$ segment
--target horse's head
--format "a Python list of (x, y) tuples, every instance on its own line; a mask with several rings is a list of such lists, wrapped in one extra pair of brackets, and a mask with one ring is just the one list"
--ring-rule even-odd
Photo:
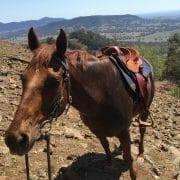
[(62, 29), (56, 41), (56, 45), (41, 45), (32, 27), (28, 35), (29, 48), (30, 48), (34, 55), (31, 61), (28, 66), (24, 71), (21, 76), (22, 84), (23, 89), (20, 103), (16, 112), (13, 120), (5, 134), (5, 142), (8, 147), (13, 154), (23, 155), (29, 151), (38, 137), (40, 131), (40, 127), (43, 122), (49, 118), (55, 107), (56, 101), (60, 96), (64, 96), (64, 100), (58, 107), (57, 111), (56, 116), (59, 116), (64, 110), (67, 103), (67, 92), (65, 87), (64, 76), (66, 69), (65, 53), (67, 46), (67, 41), (65, 33)]

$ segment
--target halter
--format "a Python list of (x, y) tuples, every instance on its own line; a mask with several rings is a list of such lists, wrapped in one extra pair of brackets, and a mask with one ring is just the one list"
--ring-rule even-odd
[[(72, 102), (72, 97), (70, 91), (71, 88), (70, 81), (69, 69), (68, 64), (66, 59), (62, 59), (55, 55), (53, 57), (62, 67), (64, 71), (63, 76), (62, 74), (63, 82), (63, 83), (59, 96), (56, 97), (54, 102), (52, 106), (52, 110), (49, 115), (49, 118), (41, 123), (40, 126), (40, 137), (36, 140), (45, 140), (46, 142), (46, 146), (47, 150), (46, 152), (47, 156), (48, 168), (48, 179), (51, 180), (51, 162), (50, 153), (51, 155), (50, 148), (50, 133), (52, 126), (52, 122), (57, 120), (58, 116), (57, 117), (58, 109), (62, 107), (64, 102), (64, 90), (68, 91), (67, 92), (68, 97), (68, 101), (66, 105), (65, 113), (67, 114), (68, 111)], [(26, 173), (27, 180), (30, 180), (29, 165), (29, 159), (28, 154), (29, 153), (25, 154)], [(43, 129), (46, 124), (49, 124), (49, 128), (43, 131)]]

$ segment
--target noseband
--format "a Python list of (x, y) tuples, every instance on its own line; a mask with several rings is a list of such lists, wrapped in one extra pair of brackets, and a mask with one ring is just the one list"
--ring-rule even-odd
[[(48, 179), (51, 180), (51, 162), (50, 153), (51, 155), (50, 148), (50, 131), (52, 126), (52, 122), (57, 120), (58, 116), (58, 109), (62, 107), (64, 103), (64, 90), (66, 90), (68, 98), (68, 101), (66, 105), (65, 113), (67, 113), (72, 102), (72, 97), (70, 92), (71, 88), (70, 80), (69, 69), (68, 64), (66, 58), (62, 59), (55, 55), (52, 57), (60, 64), (64, 71), (63, 75), (62, 76), (63, 80), (63, 84), (59, 95), (56, 97), (52, 106), (52, 110), (49, 115), (49, 118), (41, 123), (40, 126), (40, 137), (36, 140), (45, 140), (46, 142), (46, 148), (48, 167)], [(29, 165), (29, 159), (28, 154), (29, 153), (25, 154), (26, 173), (27, 180), (30, 180)], [(48, 125), (49, 123), (48, 129), (47, 127), (44, 131), (43, 129), (47, 123)]]

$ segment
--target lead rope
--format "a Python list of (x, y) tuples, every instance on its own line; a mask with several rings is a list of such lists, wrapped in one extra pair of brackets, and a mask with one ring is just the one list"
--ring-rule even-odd
[(29, 166), (29, 159), (28, 154), (29, 153), (25, 154), (25, 158), (26, 172), (26, 179), (29, 180), (30, 180)]
[[(46, 145), (47, 151), (46, 155), (47, 154), (48, 169), (48, 180), (51, 180), (51, 165), (50, 150), (50, 134), (48, 133), (44, 135), (43, 139), (46, 140)], [(25, 154), (25, 158), (26, 170), (26, 176), (27, 180), (30, 180), (29, 165), (29, 159), (28, 154), (29, 153)]]
[[(41, 134), (40, 138), (39, 137), (39, 141), (41, 139), (44, 139), (46, 142), (46, 152), (47, 156), (48, 168), (48, 180), (49, 180), (53, 179), (51, 177), (52, 172), (51, 174), (51, 165), (50, 150), (50, 132), (52, 125), (53, 118), (54, 120), (55, 119), (56, 122), (57, 118), (57, 106), (59, 105), (55, 105), (55, 106), (52, 112), (53, 114), (51, 115), (54, 115), (55, 118), (52, 116), (50, 116), (49, 120), (44, 121), (41, 125), (40, 128), (41, 130), (45, 125), (45, 124), (49, 123), (50, 124), (48, 130)], [(25, 158), (26, 170), (26, 174), (27, 180), (30, 180), (29, 165), (29, 159), (28, 154), (29, 153), (25, 154)]]
[(44, 138), (45, 138), (47, 147), (47, 154), (48, 168), (48, 179), (51, 180), (51, 164), (50, 151), (50, 134), (46, 134)]

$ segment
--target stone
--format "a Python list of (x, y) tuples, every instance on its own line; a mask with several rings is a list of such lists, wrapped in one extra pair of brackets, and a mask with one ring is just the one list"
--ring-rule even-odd
[(67, 155), (67, 160), (76, 160), (77, 158), (77, 156), (73, 154), (72, 154), (68, 156)]
[(180, 180), (180, 172), (178, 173), (177, 174), (177, 178), (175, 179)]
[(165, 152), (169, 151), (168, 150), (168, 148), (165, 144), (161, 144), (161, 145), (160, 149)]
[(176, 139), (178, 141), (180, 141), (180, 134), (177, 135), (173, 138)]
[(90, 138), (92, 138), (92, 135), (88, 133), (85, 134), (85, 139)]
[(161, 174), (160, 170), (156, 167), (153, 167), (153, 172), (158, 176), (162, 175)]
[(6, 176), (0, 176), (0, 180), (8, 180), (8, 177)]
[(172, 154), (174, 154), (175, 157), (179, 157), (180, 155), (180, 151), (176, 148), (174, 146), (170, 146), (169, 149)]
[(88, 146), (88, 144), (86, 143), (79, 143), (79, 145), (86, 149)]
[(52, 135), (60, 136), (63, 135), (63, 132), (59, 130), (53, 130), (49, 133)]
[(153, 167), (154, 163), (150, 158), (148, 155), (144, 155), (145, 160), (150, 164), (151, 164)]
[(79, 130), (72, 128), (64, 127), (64, 134), (66, 138), (73, 138), (81, 140), (84, 139)]
[(39, 178), (39, 177), (35, 175), (31, 175), (31, 179), (34, 180), (38, 180)]
[(161, 178), (159, 176), (153, 175), (153, 176), (155, 180), (159, 180)]
[(169, 113), (164, 113), (163, 112), (162, 117), (164, 120), (168, 120), (169, 116)]
[(9, 149), (5, 146), (0, 146), (0, 154), (5, 154), (9, 153)]

